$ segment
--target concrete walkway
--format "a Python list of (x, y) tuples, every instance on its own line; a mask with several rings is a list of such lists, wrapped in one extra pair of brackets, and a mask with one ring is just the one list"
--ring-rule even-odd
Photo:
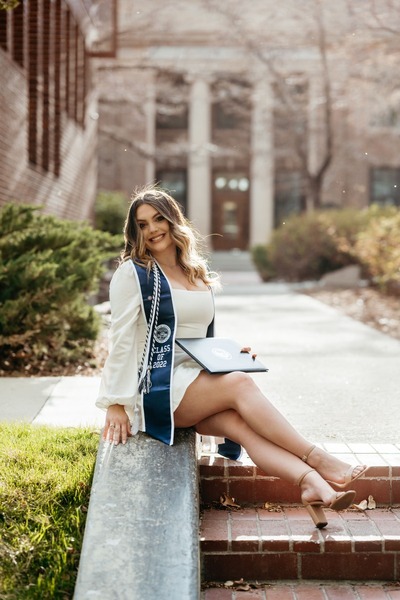
[(103, 412), (95, 407), (94, 403), (100, 383), (100, 377), (88, 377), (72, 376), (70, 377), (46, 377), (18, 378), (8, 377), (0, 378), (0, 421), (20, 421), (58, 426), (74, 427), (90, 425), (101, 426), (105, 418)]
[[(217, 296), (216, 334), (222, 337), (232, 337), (245, 345), (250, 345), (269, 369), (268, 374), (255, 374), (255, 379), (265, 393), (301, 432), (312, 440), (322, 442), (399, 443), (400, 401), (400, 342), (380, 333), (297, 291), (299, 287), (282, 284), (261, 284), (255, 273), (227, 273), (223, 275), (224, 292)], [(99, 377), (71, 377), (19, 378), (0, 378), (0, 421), (21, 421), (62, 426), (103, 425), (104, 414), (93, 405), (99, 384)]]

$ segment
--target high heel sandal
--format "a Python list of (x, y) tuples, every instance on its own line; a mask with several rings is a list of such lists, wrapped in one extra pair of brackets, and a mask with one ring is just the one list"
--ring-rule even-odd
[[(345, 489), (348, 485), (352, 483), (356, 480), (364, 476), (370, 467), (366, 465), (357, 465), (349, 467), (345, 474), (345, 479), (344, 483), (338, 483), (333, 481), (325, 480), (330, 484), (340, 489)], [(310, 455), (316, 447), (314, 444), (309, 449), (300, 459), (308, 465), (308, 459)], [(362, 466), (363, 468), (357, 475), (353, 476), (352, 475), (357, 466), (359, 467)]]
[[(302, 500), (303, 504), (310, 515), (317, 528), (321, 529), (325, 527), (328, 523), (324, 512), (324, 508), (329, 508), (336, 511), (346, 510), (352, 504), (356, 494), (355, 490), (350, 490), (348, 491), (334, 494), (333, 500), (327, 505), (321, 501), (316, 501), (308, 502)], [(302, 482), (307, 475), (316, 470), (311, 468), (304, 472), (295, 483), (300, 487)]]

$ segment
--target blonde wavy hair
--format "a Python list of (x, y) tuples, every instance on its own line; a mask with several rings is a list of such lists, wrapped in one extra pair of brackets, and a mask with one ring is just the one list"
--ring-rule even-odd
[(178, 262), (192, 285), (196, 285), (196, 278), (209, 285), (217, 284), (218, 276), (209, 272), (206, 259), (200, 254), (200, 247), (203, 241), (199, 234), (185, 217), (177, 201), (165, 191), (155, 186), (148, 186), (134, 191), (124, 228), (125, 247), (121, 254), (121, 261), (131, 259), (137, 264), (150, 270), (154, 261), (153, 257), (146, 247), (142, 232), (137, 223), (136, 213), (139, 206), (146, 204), (151, 206), (170, 223), (170, 234), (176, 246)]

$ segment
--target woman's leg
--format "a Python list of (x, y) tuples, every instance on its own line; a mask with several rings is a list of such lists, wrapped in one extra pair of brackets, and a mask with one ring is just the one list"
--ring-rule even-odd
[[(196, 425), (196, 430), (199, 434), (215, 436), (229, 437), (243, 446), (255, 464), (269, 475), (279, 477), (291, 483), (296, 484), (303, 474), (309, 469), (300, 458), (276, 445), (253, 431), (245, 422), (238, 413), (233, 410), (227, 410), (203, 420)], [(330, 486), (316, 471), (311, 471), (302, 481), (300, 485), (302, 502), (321, 501), (328, 506), (337, 495)]]
[[(174, 414), (175, 423), (176, 427), (189, 427), (197, 424), (211, 416), (224, 411), (232, 409), (238, 413), (251, 430), (263, 438), (284, 449), (297, 457), (307, 456), (312, 444), (302, 436), (269, 401), (250, 377), (245, 373), (237, 372), (219, 376), (201, 372), (194, 382), (188, 388), (183, 399)], [(318, 448), (308, 455), (307, 464), (316, 469), (325, 478), (337, 483), (342, 483), (349, 466)], [(234, 439), (229, 431), (224, 434), (227, 438)], [(354, 475), (358, 474), (356, 469)]]

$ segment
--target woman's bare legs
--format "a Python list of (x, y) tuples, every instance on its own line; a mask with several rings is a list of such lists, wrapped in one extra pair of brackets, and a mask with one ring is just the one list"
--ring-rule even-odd
[[(245, 447), (250, 457), (257, 466), (270, 475), (279, 477), (291, 483), (295, 484), (305, 472), (309, 469), (300, 458), (260, 436), (249, 427), (238, 413), (233, 410), (227, 410), (202, 420), (196, 426), (196, 430), (199, 434), (224, 437), (228, 436)], [(322, 501), (327, 507), (337, 495), (331, 487), (316, 471), (311, 471), (302, 481), (300, 485), (302, 502)]]
[[(176, 427), (189, 427), (197, 424), (211, 416), (229, 410), (235, 410), (252, 431), (258, 435), (258, 440), (268, 441), (294, 455), (294, 459), (308, 454), (312, 444), (302, 436), (269, 401), (247, 373), (236, 372), (219, 376), (208, 374), (202, 371), (194, 382), (188, 388), (183, 399), (174, 414), (175, 423)], [(315, 448), (308, 456), (307, 464), (317, 470), (323, 478), (338, 483), (342, 483), (349, 465), (328, 454), (319, 448)], [(228, 430), (223, 436), (233, 439), (231, 434)], [(357, 467), (354, 474), (361, 468)]]

